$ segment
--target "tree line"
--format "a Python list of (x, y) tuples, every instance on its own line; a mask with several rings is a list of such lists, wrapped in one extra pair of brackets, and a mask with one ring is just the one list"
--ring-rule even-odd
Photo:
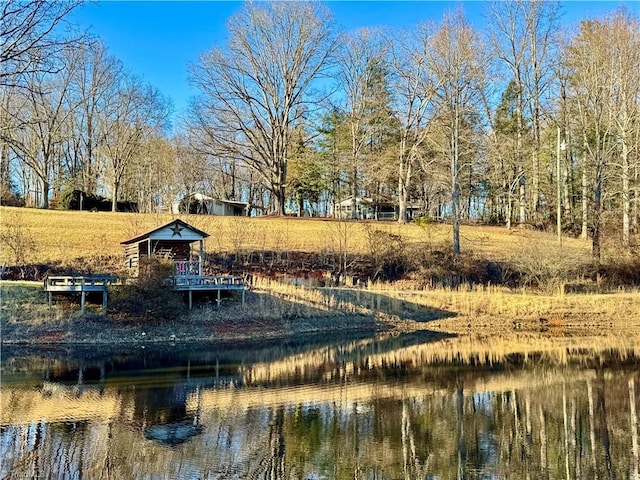
[(640, 28), (638, 17), (621, 8), (597, 19), (581, 21), (571, 33), (561, 24), (562, 6), (554, 2), (496, 2), (485, 5), (486, 31), (476, 29), (459, 8), (445, 14), (441, 21), (420, 23), (405, 31), (364, 28), (349, 32), (339, 31), (323, 3), (247, 3), (227, 21), (228, 41), (203, 53), (189, 69), (190, 80), (199, 93), (170, 131), (171, 100), (124, 68), (104, 43), (65, 25), (64, 19), (80, 2), (8, 1), (3, 4), (0, 127), (2, 202), (48, 208), (68, 191), (111, 197), (113, 211), (122, 199), (135, 203), (140, 211), (164, 211), (176, 200), (198, 192), (225, 199), (248, 201), (257, 212), (333, 215), (338, 201), (350, 200), (349, 216), (358, 217), (358, 198), (370, 198), (374, 205), (394, 204), (398, 222), (406, 222), (415, 211), (428, 218), (447, 219), (453, 224), (453, 251), (459, 253), (459, 222), (478, 221), (507, 225), (522, 224), (592, 238), (594, 259), (600, 258), (603, 230), (614, 232), (625, 247), (630, 247), (639, 221)]

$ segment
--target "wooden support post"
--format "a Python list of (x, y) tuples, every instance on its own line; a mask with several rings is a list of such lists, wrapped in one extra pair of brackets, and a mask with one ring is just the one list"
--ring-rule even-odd
[(103, 293), (103, 299), (102, 310), (103, 314), (106, 314), (107, 308), (107, 296), (108, 298), (107, 285), (105, 281), (105, 283)]
[(53, 309), (52, 308), (52, 293), (50, 290), (48, 293), (48, 300), (49, 310)]
[(221, 302), (221, 291), (219, 288), (217, 291), (217, 306), (219, 309)]
[(243, 287), (242, 292), (242, 305), (244, 308), (245, 304), (245, 291), (246, 291)]
[(84, 314), (85, 312), (85, 300), (86, 302), (85, 294), (86, 296), (85, 287), (85, 281), (83, 276), (81, 283), (81, 313)]
[(192, 291), (191, 288), (188, 292), (188, 298), (189, 310), (193, 309), (192, 308)]

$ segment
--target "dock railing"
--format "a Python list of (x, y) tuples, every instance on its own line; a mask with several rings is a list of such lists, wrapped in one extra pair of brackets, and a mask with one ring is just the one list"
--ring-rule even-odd
[(200, 276), (202, 273), (201, 265), (200, 261), (196, 260), (195, 261), (174, 261), (175, 269), (175, 275), (180, 277), (189, 276)]
[(246, 290), (250, 289), (250, 283), (246, 277), (240, 276), (193, 276), (189, 275), (181, 276), (175, 276), (168, 280), (168, 284), (176, 291), (188, 292), (189, 309), (192, 309), (193, 296), (193, 292), (215, 291), (217, 294), (217, 302), (220, 306), (222, 291), (241, 291), (242, 295), (242, 305), (245, 305), (245, 294)]
[(107, 293), (109, 285), (121, 282), (118, 277), (113, 275), (73, 275), (71, 276), (46, 276), (44, 280), (44, 290), (48, 295), (49, 306), (52, 307), (52, 295), (54, 292), (65, 293), (72, 293), (76, 292), (81, 294), (81, 310), (83, 314), (85, 310), (86, 292), (103, 292), (103, 303), (102, 301), (103, 312), (106, 312), (107, 304)]

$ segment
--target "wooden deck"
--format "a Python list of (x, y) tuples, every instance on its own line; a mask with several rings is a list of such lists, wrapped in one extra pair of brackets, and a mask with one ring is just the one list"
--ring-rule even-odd
[(188, 275), (186, 276), (175, 276), (170, 279), (171, 287), (176, 291), (183, 291), (188, 292), (189, 308), (192, 309), (192, 299), (194, 291), (217, 291), (217, 303), (220, 304), (222, 291), (242, 291), (242, 304), (245, 305), (245, 291), (249, 288), (249, 284), (245, 278), (240, 276), (210, 276)]
[(83, 314), (85, 310), (86, 292), (102, 292), (103, 296), (102, 308), (105, 313), (107, 307), (108, 285), (119, 283), (119, 277), (111, 275), (83, 275), (81, 276), (47, 276), (44, 281), (44, 289), (48, 294), (49, 307), (52, 307), (52, 295), (54, 292), (61, 293), (81, 293), (81, 310)]
[[(108, 286), (112, 284), (120, 284), (119, 277), (111, 275), (80, 275), (76, 276), (47, 276), (44, 281), (44, 291), (48, 293), (49, 306), (52, 307), (52, 293), (81, 293), (81, 312), (85, 312), (86, 292), (102, 292), (103, 296), (102, 308), (105, 313), (107, 308)], [(242, 276), (213, 276), (191, 275), (177, 275), (166, 280), (166, 285), (176, 291), (188, 292), (189, 308), (192, 309), (193, 291), (217, 291), (217, 302), (220, 306), (222, 291), (242, 291), (242, 304), (245, 305), (245, 292), (251, 284)]]

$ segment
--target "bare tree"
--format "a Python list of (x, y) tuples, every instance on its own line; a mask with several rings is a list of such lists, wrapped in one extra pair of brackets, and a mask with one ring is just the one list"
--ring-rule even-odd
[(263, 4), (248, 3), (228, 22), (229, 38), (225, 49), (216, 48), (201, 56), (200, 61), (191, 68), (191, 80), (202, 92), (201, 98), (192, 105), (191, 121), (208, 139), (214, 150), (214, 154), (240, 159), (260, 175), (273, 195), (276, 213), (284, 214), (288, 151), (292, 129), (301, 124), (314, 104), (311, 89), (313, 81), (326, 73), (336, 45), (328, 11), (318, 3), (276, 2)]
[[(578, 113), (575, 127), (580, 133), (585, 164), (582, 183), (591, 186), (593, 194), (591, 203), (592, 257), (599, 261), (601, 257), (602, 214), (604, 209), (603, 197), (614, 158), (619, 157), (621, 161), (623, 200), (623, 212), (628, 212), (628, 198), (629, 148), (632, 128), (638, 116), (638, 91), (635, 65), (633, 44), (637, 45), (637, 23), (621, 14), (603, 20), (583, 21), (580, 25), (580, 30), (568, 47), (564, 60), (568, 73), (568, 98)], [(628, 225), (623, 235), (628, 243)], [(623, 223), (628, 224), (628, 216)], [(627, 54), (631, 55), (630, 59), (625, 58)]]
[(460, 199), (461, 195), (459, 177), (463, 167), (464, 145), (465, 129), (477, 114), (479, 105), (482, 99), (482, 91), (486, 66), (484, 50), (477, 33), (466, 20), (461, 9), (445, 16), (443, 24), (433, 37), (433, 49), (429, 59), (438, 86), (434, 98), (434, 104), (438, 111), (437, 116), (432, 123), (433, 127), (438, 129), (438, 134), (430, 135), (429, 139), (438, 154), (447, 159), (450, 167), (451, 206), (453, 253), (460, 254)]
[(640, 127), (640, 77), (638, 73), (640, 69), (640, 23), (637, 18), (633, 18), (624, 12), (619, 12), (608, 21), (610, 34), (607, 38), (614, 64), (612, 71), (611, 92), (611, 110), (610, 115), (614, 120), (619, 153), (619, 162), (616, 166), (620, 173), (620, 188), (622, 204), (622, 240), (625, 247), (630, 246), (631, 218), (631, 193), (633, 158), (633, 152), (638, 157), (638, 150), (637, 138)]
[(106, 113), (102, 115), (100, 128), (104, 136), (101, 142), (100, 150), (107, 166), (107, 174), (111, 183), (112, 205), (112, 211), (117, 211), (117, 202), (119, 198), (120, 190), (130, 165), (140, 153), (140, 148), (146, 140), (165, 126), (170, 112), (170, 107), (167, 101), (153, 87), (141, 84), (138, 80), (132, 77), (125, 77), (117, 86), (111, 97), (111, 102)]
[[(23, 126), (24, 122), (12, 109), (11, 104), (15, 104), (16, 90), (19, 86), (23, 90), (29, 87), (28, 75), (57, 72), (61, 66), (57, 56), (65, 47), (78, 42), (81, 37), (70, 35), (70, 29), (66, 22), (65, 17), (83, 2), (79, 0), (73, 0), (66, 2), (52, 2), (44, 0), (23, 1), (19, 0), (4, 0), (0, 5), (0, 111), (0, 165), (2, 198), (6, 200), (7, 196), (12, 194), (11, 163), (10, 137), (15, 139), (16, 135), (15, 129)], [(20, 170), (25, 165), (19, 165)]]
[(160, 213), (164, 211), (170, 211), (177, 192), (177, 187), (175, 182), (176, 174), (176, 158), (174, 146), (168, 140), (158, 133), (152, 133), (142, 145), (132, 162), (129, 169), (128, 181), (124, 186), (128, 191), (127, 198), (136, 199), (139, 212), (150, 213)]
[(400, 137), (398, 149), (398, 201), (399, 211), (398, 222), (406, 223), (408, 192), (416, 161), (420, 159), (424, 160), (423, 149), (428, 131), (427, 124), (433, 112), (433, 99), (439, 86), (438, 81), (434, 76), (429, 64), (429, 58), (432, 38), (435, 32), (433, 26), (424, 24), (411, 31), (401, 35), (397, 35), (391, 40), (394, 45), (391, 64), (393, 71), (392, 76), (393, 93), (395, 100), (394, 105), (400, 126)]
[(384, 45), (382, 39), (381, 32), (369, 29), (362, 29), (352, 34), (342, 37), (337, 55), (338, 71), (338, 82), (344, 94), (344, 104), (342, 108), (349, 132), (350, 148), (349, 154), (350, 162), (351, 217), (357, 219), (357, 199), (359, 192), (359, 182), (361, 175), (362, 153), (371, 133), (369, 127), (368, 115), (371, 109), (373, 77), (377, 74), (376, 65), (384, 61)]
[[(526, 222), (526, 200), (525, 195), (528, 176), (525, 172), (530, 171), (531, 210), (536, 217), (540, 204), (540, 157), (541, 143), (540, 136), (542, 112), (542, 97), (553, 77), (554, 33), (557, 29), (559, 17), (559, 4), (552, 2), (541, 2), (519, 0), (507, 2), (497, 2), (490, 4), (489, 15), (491, 22), (491, 40), (495, 54), (507, 67), (514, 89), (517, 109), (515, 113), (517, 124), (515, 147), (519, 170), (516, 175), (519, 179), (519, 222)], [(526, 163), (525, 158), (530, 151), (532, 157), (531, 170), (525, 168)]]
[(38, 181), (35, 186), (35, 205), (42, 208), (48, 208), (54, 174), (60, 172), (59, 161), (62, 155), (61, 147), (65, 139), (66, 127), (77, 105), (70, 101), (71, 89), (71, 80), (78, 65), (77, 58), (72, 55), (66, 55), (64, 63), (60, 67), (58, 74), (52, 75), (40, 72), (25, 74), (27, 88), (16, 92), (20, 102), (15, 104), (14, 117), (20, 119), (20, 127), (11, 129), (8, 139), (10, 147), (22, 160)]
[(18, 0), (4, 0), (0, 8), (0, 86), (15, 86), (19, 84), (20, 78), (23, 74), (50, 73), (58, 72), (59, 66), (55, 61), (55, 55), (71, 43), (70, 37), (66, 35), (68, 28), (65, 18), (69, 13), (82, 4), (82, 0), (55, 1), (43, 0), (22, 1)]
[[(100, 41), (95, 41), (88, 45), (84, 45), (73, 52), (78, 58), (80, 65), (73, 78), (73, 89), (80, 106), (74, 116), (73, 154), (76, 158), (77, 165), (75, 173), (77, 184), (83, 192), (95, 194), (98, 187), (98, 179), (100, 174), (97, 153), (101, 141), (105, 139), (105, 132), (101, 132), (99, 127), (101, 114), (108, 114), (108, 109), (115, 86), (123, 77), (125, 73), (121, 62), (108, 53), (106, 45)], [(108, 128), (106, 122), (102, 122), (103, 126)]]

